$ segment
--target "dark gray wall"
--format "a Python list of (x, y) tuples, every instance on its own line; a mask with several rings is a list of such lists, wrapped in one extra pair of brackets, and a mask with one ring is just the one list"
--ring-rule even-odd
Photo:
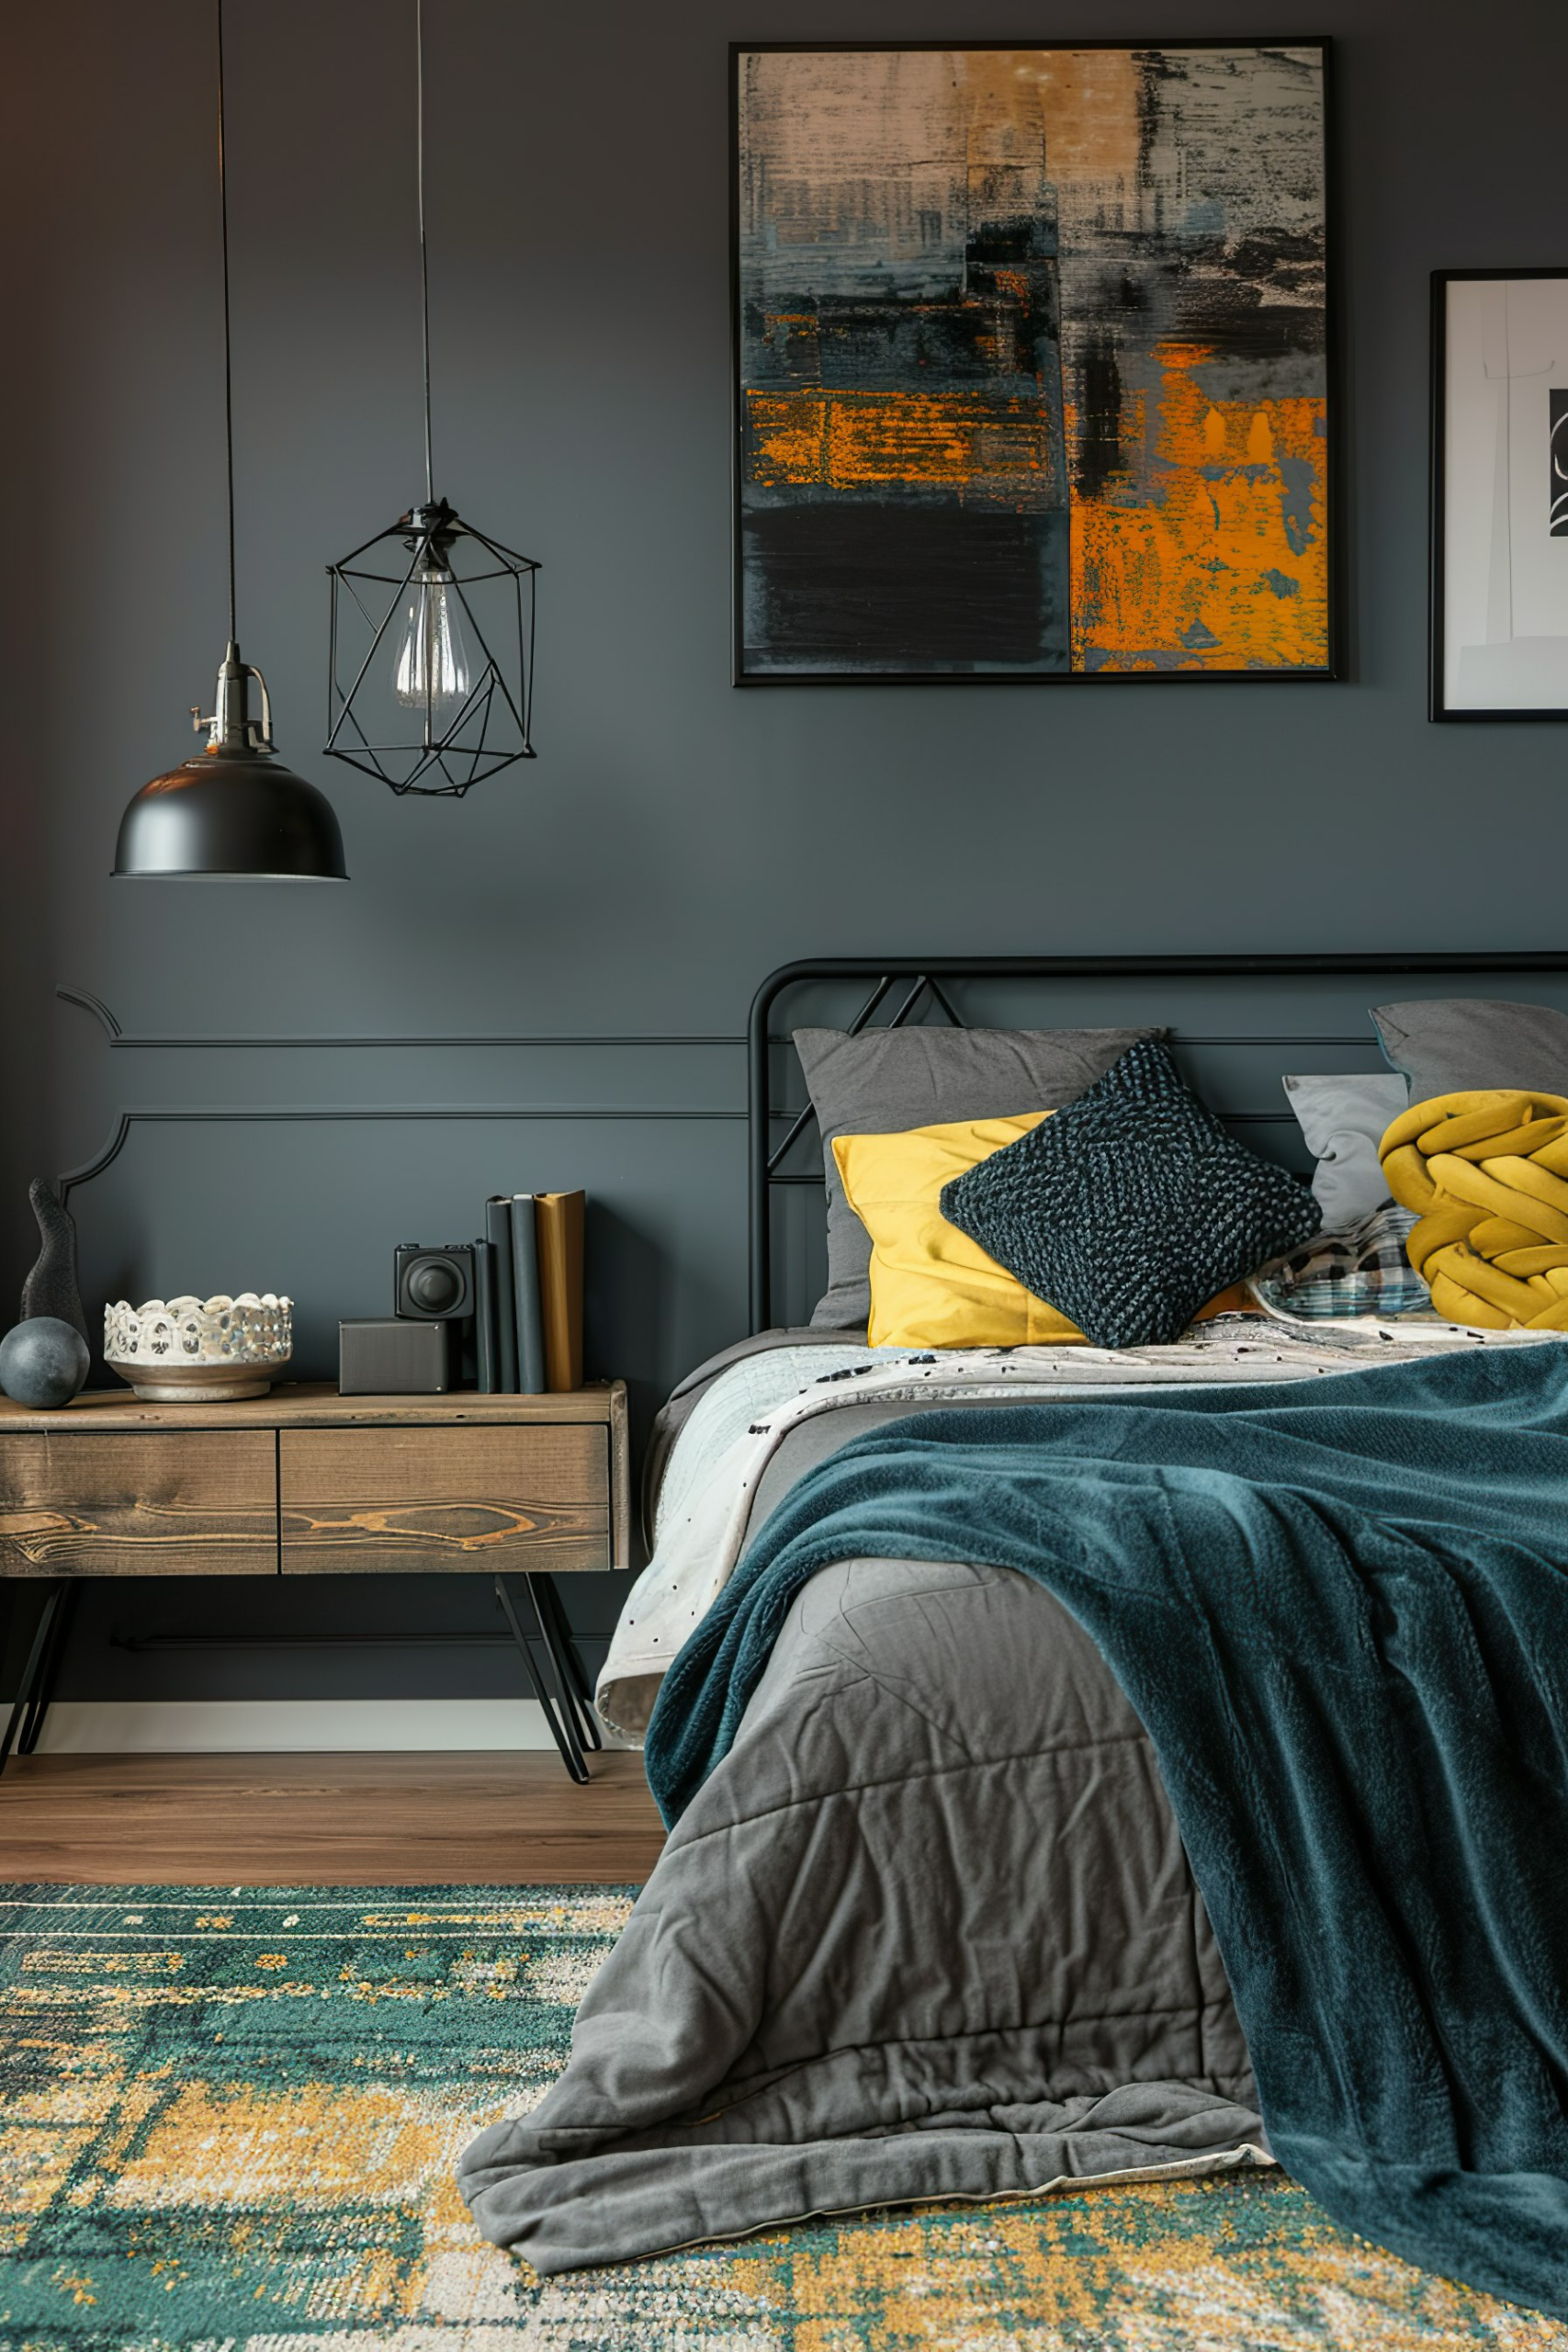
[[(935, 0), (865, 0), (851, 18), (784, 5), (525, 8), (513, 0), (430, 0), (429, 153), (438, 490), (544, 563), (536, 764), (457, 803), (403, 803), (321, 757), (326, 561), (392, 519), (420, 486), (410, 6), (389, 0), (229, 0), (241, 639), (271, 682), (284, 750), (337, 801), (354, 878), (346, 890), (109, 885), (115, 826), (130, 791), (188, 748), (186, 706), (209, 694), (224, 628), (209, 0), (54, 0), (6, 17), (9, 530), (1, 615), (6, 1100), (0, 1263), (7, 1293), (28, 1260), (25, 1176), (93, 1160), (124, 1111), (142, 1112), (112, 1170), (77, 1191), (86, 1296), (271, 1284), (299, 1299), (304, 1368), (326, 1371), (336, 1317), (384, 1311), (390, 1244), (467, 1234), (491, 1187), (585, 1183), (595, 1199), (593, 1356), (635, 1380), (639, 1405), (743, 1320), (741, 1023), (756, 978), (789, 956), (912, 943), (935, 949), (1554, 944), (1561, 937), (1566, 732), (1554, 727), (1431, 728), (1424, 718), (1427, 273), (1434, 266), (1562, 264), (1559, 110), (1568, 38), (1561, 0), (1330, 0), (1308, 25), (1266, 0), (1142, 0), (1072, 9), (996, 0), (982, 21)], [(731, 38), (945, 36), (1335, 35), (1351, 675), (1338, 685), (734, 693), (728, 670), (726, 42)], [(471, 1649), (143, 1653), (106, 1646), (107, 1633), (222, 1629), (236, 1599), (133, 1589), (83, 1619), (67, 1686), (76, 1694), (510, 1689), (500, 1657)], [(359, 1597), (269, 1595), (274, 1632), (353, 1631)], [(412, 1585), (373, 1606), (458, 1631), (479, 1600)], [(124, 1035), (54, 998), (61, 983), (101, 999)], [(574, 1595), (583, 1625), (608, 1625), (614, 1585)], [(369, 1042), (485, 1036), (575, 1041), (489, 1047)]]

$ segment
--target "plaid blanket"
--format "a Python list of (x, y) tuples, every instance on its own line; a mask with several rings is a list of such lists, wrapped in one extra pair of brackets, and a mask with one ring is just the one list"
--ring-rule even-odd
[(1261, 1272), (1251, 1283), (1256, 1296), (1268, 1310), (1297, 1321), (1374, 1316), (1380, 1318), (1433, 1312), (1427, 1284), (1408, 1262), (1404, 1242), (1416, 1220), (1412, 1213), (1391, 1202), (1354, 1226), (1336, 1233), (1324, 1234)]

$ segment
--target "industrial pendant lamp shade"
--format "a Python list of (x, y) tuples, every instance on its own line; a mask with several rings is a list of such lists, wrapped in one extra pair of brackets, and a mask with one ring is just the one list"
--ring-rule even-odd
[(530, 738), (536, 563), (502, 545), (434, 495), (432, 454), (427, 244), (425, 229), (423, 0), (415, 0), (418, 217), (422, 295), (425, 494), (392, 525), (329, 569), (332, 589), (327, 752), (376, 777), (398, 794), (460, 797), (475, 784), (535, 753)]
[[(273, 743), (269, 695), (260, 671), (242, 661), (236, 638), (231, 376), (224, 129), (222, 0), (218, 0), (218, 155), (223, 258), (223, 324), (228, 508), (229, 631), (211, 717), (192, 711), (197, 731), (209, 730), (207, 749), (152, 780), (135, 795), (121, 819), (114, 873), (116, 878), (194, 878), (310, 881), (347, 879), (339, 822), (326, 797), (283, 763)], [(259, 693), (260, 716), (251, 716), (251, 681)]]
[(355, 553), (332, 567), (332, 660), (327, 752), (378, 778), (395, 792), (460, 797), (472, 785), (535, 753), (528, 737), (533, 662), (535, 565), (465, 523), (444, 500), (422, 503)]
[[(245, 878), (304, 880), (345, 880), (343, 842), (337, 819), (326, 797), (279, 760), (271, 743), (269, 700), (262, 673), (240, 661), (238, 646), (231, 641), (219, 673), (215, 715), (197, 723), (211, 729), (208, 749), (142, 786), (122, 817), (114, 873), (118, 877)], [(261, 719), (249, 717), (248, 683), (254, 677), (261, 693)]]

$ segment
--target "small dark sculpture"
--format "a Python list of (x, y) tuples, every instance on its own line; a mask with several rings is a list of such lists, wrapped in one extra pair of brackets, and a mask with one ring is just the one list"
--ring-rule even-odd
[(83, 1386), (90, 1367), (90, 1354), (85, 1340), (71, 1325), (55, 1317), (40, 1316), (18, 1323), (0, 1342), (0, 1385), (14, 1401), (33, 1409), (51, 1409), (67, 1405)]
[(20, 1306), (20, 1318), (52, 1317), (71, 1325), (85, 1341), (91, 1342), (77, 1283), (76, 1234), (73, 1219), (48, 1179), (37, 1178), (30, 1183), (28, 1197), (39, 1227), (42, 1244), (38, 1260), (23, 1283)]

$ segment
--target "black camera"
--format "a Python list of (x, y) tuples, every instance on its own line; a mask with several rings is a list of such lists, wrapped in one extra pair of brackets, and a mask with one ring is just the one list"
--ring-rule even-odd
[(448, 1245), (439, 1248), (408, 1244), (395, 1247), (394, 1313), (399, 1318), (426, 1321), (452, 1321), (472, 1317), (477, 1303), (473, 1245)]

